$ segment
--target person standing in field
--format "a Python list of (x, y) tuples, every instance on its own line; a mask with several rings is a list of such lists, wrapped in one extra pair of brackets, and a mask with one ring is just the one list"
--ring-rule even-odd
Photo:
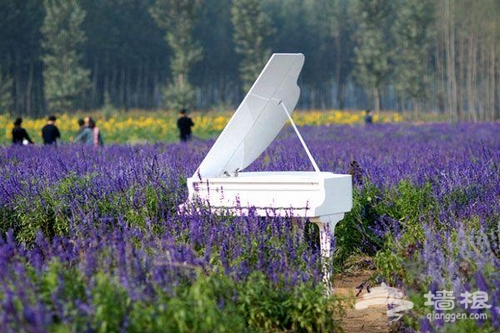
[(34, 144), (34, 143), (29, 136), (27, 132), (24, 128), (21, 127), (22, 122), (23, 122), (22, 118), (17, 118), (14, 123), (14, 127), (12, 131), (12, 142), (13, 144), (22, 145)]
[(182, 109), (179, 114), (179, 117), (177, 121), (177, 126), (179, 130), (180, 137), (180, 141), (182, 142), (186, 142), (190, 140), (191, 138), (191, 132), (192, 134), (191, 128), (195, 125), (191, 118), (187, 116), (187, 111), (186, 109)]
[(61, 135), (59, 130), (55, 124), (55, 123), (57, 119), (54, 115), (52, 115), (48, 117), (48, 121), (46, 125), (42, 128), (42, 136), (44, 143), (44, 145), (52, 145), (56, 146), (57, 144), (57, 139), (61, 138)]
[(87, 125), (86, 126), (81, 133), (76, 136), (74, 141), (78, 143), (82, 143), (93, 146), (98, 147), (103, 145), (102, 135), (101, 137), (100, 129), (96, 126), (96, 122), (92, 118), (88, 117), (88, 119), (86, 118)]
[(98, 146), (103, 146), (103, 142), (100, 129), (96, 126), (96, 122), (92, 119), (90, 117), (89, 121), (88, 128), (92, 130), (93, 145), (97, 147)]
[[(87, 127), (83, 118), (81, 118), (77, 120), (79, 127), (78, 131), (75, 136), (75, 138), (79, 136)], [(76, 141), (76, 139), (73, 139), (74, 142), (79, 143), (85, 143), (83, 142)]]
[(371, 111), (372, 110), (368, 109), (365, 114), (364, 121), (365, 119), (365, 124), (373, 124), (373, 118), (371, 112)]

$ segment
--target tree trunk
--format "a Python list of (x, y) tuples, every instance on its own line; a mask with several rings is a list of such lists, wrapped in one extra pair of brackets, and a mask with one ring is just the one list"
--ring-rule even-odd
[(139, 62), (137, 69), (136, 76), (135, 92), (133, 101), (134, 107), (136, 107), (141, 104), (142, 89), (143, 71), (144, 67), (145, 67), (143, 62)]
[(376, 114), (378, 114), (380, 110), (380, 95), (378, 87), (375, 87), (373, 91), (374, 95), (374, 106), (375, 110), (374, 110)]
[(479, 62), (480, 71), (479, 76), (480, 89), (479, 96), (480, 94), (478, 109), (480, 122), (485, 120), (485, 114), (487, 107), (487, 100), (488, 82), (485, 78), (487, 77), (487, 72), (486, 67), (487, 69), (486, 45), (485, 47), (483, 42), (480, 47)]
[(339, 35), (335, 40), (336, 47), (337, 51), (336, 64), (336, 74), (337, 96), (337, 102), (340, 110), (344, 110), (344, 99), (345, 101), (344, 92), (344, 86), (342, 78), (342, 55), (341, 34), (340, 36), (341, 32), (340, 33)]
[(23, 95), (21, 85), (22, 80), (21, 65), (21, 58), (18, 51), (17, 53), (16, 51), (15, 58), (15, 72), (14, 77), (15, 85), (14, 83), (15, 90), (14, 109), (16, 113), (18, 113), (23, 114), (25, 109), (24, 100), (22, 97)]
[(444, 27), (446, 60), (446, 69), (447, 77), (446, 75), (447, 87), (447, 106), (451, 121), (458, 121), (457, 104), (457, 91), (455, 67), (455, 61), (456, 57), (455, 48), (454, 14), (454, 8), (451, 7), (454, 0), (446, 0), (445, 5), (445, 17), (446, 19)]
[[(437, 87), (436, 92), (432, 91), (430, 92), (434, 94), (435, 98), (435, 102), (440, 113), (444, 113), (445, 109), (445, 100), (444, 96), (446, 95), (446, 88), (444, 75), (444, 71), (443, 56), (444, 52), (442, 48), (442, 44), (443, 43), (439, 42), (444, 40), (443, 36), (438, 34), (436, 38), (435, 56), (436, 62), (436, 75), (434, 76), (436, 87)], [(436, 28), (439, 30), (442, 28), (437, 24)], [(438, 22), (442, 22), (439, 19)]]
[(145, 63), (144, 70), (144, 74), (142, 86), (143, 95), (142, 99), (142, 103), (147, 106), (147, 108), (153, 107), (153, 103), (151, 103), (152, 99), (150, 96), (152, 96), (149, 87), (150, 73), (151, 65), (149, 61)]
[(122, 107), (126, 108), (125, 94), (126, 88), (126, 70), (124, 66), (125, 65), (122, 65), (120, 71), (120, 79), (119, 90), (120, 103), (119, 103)]
[(464, 93), (465, 71), (466, 66), (465, 61), (466, 56), (465, 45), (465, 40), (461, 35), (458, 41), (458, 73), (457, 96), (458, 94), (457, 101), (457, 118), (461, 120), (465, 120), (464, 109)]
[(153, 69), (153, 101), (154, 109), (158, 109), (162, 100), (161, 99), (161, 92), (162, 88), (161, 79), (159, 74), (159, 70), (161, 62), (161, 59), (157, 58), (156, 57), (155, 65)]
[(490, 49), (489, 79), (489, 115), (488, 120), (490, 121), (494, 121), (495, 119), (495, 85), (496, 87), (495, 78), (495, 43), (493, 42), (489, 45)]
[(477, 114), (475, 104), (476, 98), (475, 94), (476, 70), (476, 55), (475, 57), (476, 50), (475, 35), (471, 34), (468, 39), (468, 47), (467, 64), (468, 62), (467, 71), (466, 82), (467, 90), (466, 105), (468, 113), (471, 119), (475, 122), (477, 121)]
[(92, 83), (90, 101), (91, 108), (94, 108), (98, 106), (97, 94), (98, 84), (99, 63), (98, 58), (94, 58), (94, 62), (92, 79)]
[(112, 69), (111, 80), (110, 89), (111, 87), (110, 95), (111, 101), (115, 100), (116, 101), (120, 102), (120, 96), (118, 92), (118, 74), (117, 65), (115, 64), (113, 64)]
[[(500, 84), (496, 84), (495, 104), (495, 108), (494, 121), (496, 121), (500, 120)], [(495, 79), (496, 81), (494, 82), (500, 82), (500, 71), (496, 70)], [(497, 68), (498, 68), (500, 64), (500, 60), (497, 60), (496, 67)]]
[(132, 68), (128, 68), (128, 70), (126, 70), (126, 92), (125, 96), (126, 110), (130, 110), (129, 109), (134, 107), (136, 104), (133, 97), (137, 94), (137, 89), (134, 93), (132, 86), (132, 77), (134, 73)]
[(420, 108), (419, 101), (415, 99), (414, 102), (414, 108), (416, 116), (416, 120), (419, 121), (420, 121)]
[(102, 97), (102, 99), (104, 102), (107, 94), (109, 98), (110, 96), (111, 98), (110, 89), (110, 72), (108, 71), (107, 70), (104, 79), (103, 92)]
[(34, 65), (32, 60), (29, 65), (29, 71), (26, 89), (26, 113), (31, 116), (32, 114), (31, 105), (32, 107), (32, 92)]

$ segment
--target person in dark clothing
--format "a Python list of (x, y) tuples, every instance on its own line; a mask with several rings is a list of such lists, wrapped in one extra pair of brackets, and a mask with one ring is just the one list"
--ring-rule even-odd
[(42, 137), (45, 145), (57, 145), (57, 139), (61, 137), (59, 130), (55, 124), (55, 122), (57, 118), (56, 117), (52, 115), (53, 116), (49, 116), (47, 124), (42, 128)]
[(177, 121), (177, 126), (179, 130), (180, 134), (180, 138), (181, 142), (186, 142), (190, 140), (191, 138), (191, 128), (195, 125), (191, 118), (187, 116), (187, 110), (183, 109), (180, 111), (180, 115)]
[(12, 131), (12, 142), (13, 144), (22, 145), (34, 144), (34, 143), (29, 136), (27, 132), (24, 128), (21, 127), (22, 122), (22, 118), (17, 118), (14, 123), (14, 127)]
[(366, 113), (364, 118), (365, 122), (365, 124), (373, 124), (373, 118), (371, 112), (372, 111), (368, 109), (367, 111), (366, 109)]
[(81, 119), (78, 119), (79, 131), (78, 129), (77, 135), (79, 134), (87, 127), (83, 118), (79, 118)]

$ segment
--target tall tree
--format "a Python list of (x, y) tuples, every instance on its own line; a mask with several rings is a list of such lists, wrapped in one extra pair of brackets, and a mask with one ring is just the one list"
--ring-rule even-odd
[(354, 42), (351, 38), (354, 30), (353, 21), (351, 17), (352, 6), (349, 0), (329, 0), (328, 12), (326, 13), (332, 18), (328, 22), (330, 23), (328, 28), (329, 32), (333, 38), (333, 44), (335, 55), (335, 79), (337, 90), (337, 101), (339, 109), (344, 109), (345, 103), (345, 92), (348, 79), (351, 75), (352, 69), (352, 58), (355, 56), (351, 53), (354, 47)]
[(150, 13), (160, 27), (166, 29), (166, 33), (165, 38), (172, 52), (170, 63), (173, 78), (173, 82), (169, 83), (164, 91), (165, 106), (172, 109), (191, 108), (195, 105), (195, 88), (190, 84), (189, 77), (189, 73), (194, 63), (201, 61), (203, 54), (203, 50), (200, 45), (193, 37), (193, 32), (200, 7), (204, 0), (156, 0), (155, 4), (150, 8)]
[[(302, 0), (302, 6), (303, 8), (299, 14), (303, 18), (296, 29), (302, 33), (296, 35), (301, 37), (302, 41), (299, 45), (304, 43), (307, 48), (305, 51), (308, 61), (307, 72), (302, 75), (303, 80), (307, 80), (308, 84), (303, 87), (306, 89), (310, 89), (315, 92), (310, 97), (310, 106), (313, 108), (319, 108), (323, 109), (332, 104), (332, 86), (336, 88), (335, 73), (338, 67), (335, 58), (337, 50), (334, 46), (334, 39), (331, 30), (331, 23), (335, 20), (332, 16), (333, 9), (331, 0)], [(296, 36), (295, 34), (290, 36)]]
[[(71, 108), (100, 108), (107, 93), (113, 105), (120, 108), (155, 108), (161, 105), (165, 77), (169, 77), (169, 88), (178, 87), (180, 82), (187, 82), (186, 90), (190, 92), (177, 105), (194, 102), (196, 89), (196, 108), (228, 108), (241, 100), (243, 77), (247, 77), (246, 90), (267, 60), (269, 49), (278, 52), (303, 52), (307, 58), (300, 80), (302, 91), (299, 108), (362, 108), (384, 103), (384, 108), (399, 108), (403, 96), (407, 107), (418, 107), (445, 112), (451, 120), (494, 120), (500, 117), (499, 51), (500, 39), (500, 2), (496, 0), (469, 1), (461, 0), (382, 1), (378, 0), (258, 0), (170, 0), (67, 0), (0, 0), (0, 65), (11, 82), (12, 112), (21, 115), (41, 116), (45, 109), (45, 92), (50, 105), (54, 98), (73, 102)], [(91, 89), (77, 95), (63, 93), (63, 88), (78, 75), (68, 74), (66, 78), (53, 74), (56, 68), (63, 68), (64, 54), (61, 41), (72, 31), (68, 22), (76, 17), (72, 14), (67, 16), (67, 23), (55, 18), (55, 10), (72, 7), (75, 2), (87, 13), (79, 31), (84, 31), (88, 41), (78, 44), (76, 55), (82, 54), (82, 63), (67, 68), (85, 67), (91, 69)], [(428, 56), (424, 55), (425, 17), (420, 15), (428, 14), (436, 7)], [(190, 51), (181, 41), (192, 42), (204, 51), (202, 60), (181, 62)], [(159, 15), (159, 20), (169, 17), (161, 27), (151, 18), (150, 8), (156, 3), (171, 2)], [(188, 25), (179, 8), (199, 1), (199, 9)], [(57, 43), (41, 33), (45, 10), (50, 4), (53, 14), (46, 27)], [(178, 37), (191, 26), (192, 32), (188, 39), (165, 43), (165, 30)], [(177, 92), (171, 88), (167, 102), (176, 101)], [(260, 13), (267, 17), (267, 28), (262, 28)], [(378, 102), (365, 99), (372, 94)], [(253, 12), (248, 10), (249, 4), (255, 4)], [(43, 50), (48, 62), (42, 62)], [(71, 43), (79, 39), (70, 37)], [(430, 82), (424, 85), (426, 76)], [(41, 47), (42, 36), (45, 44)]]
[(44, 0), (46, 14), (42, 28), (43, 39), (42, 46), (45, 52), (42, 58), (45, 65), (43, 75), (46, 101), (51, 111), (59, 112), (76, 109), (81, 105), (79, 99), (89, 86), (89, 70), (81, 66), (81, 48), (85, 40), (85, 35), (80, 26), (84, 19), (85, 13), (81, 8), (76, 0)]
[(234, 31), (235, 50), (242, 58), (240, 69), (240, 76), (243, 83), (243, 90), (247, 91), (255, 80), (270, 56), (271, 50), (265, 46), (265, 39), (273, 33), (270, 19), (262, 10), (262, 0), (233, 0), (233, 4), (231, 10), (231, 14)]
[(420, 104), (426, 99), (427, 87), (429, 83), (427, 61), (429, 58), (431, 34), (434, 20), (434, 0), (401, 0), (396, 10), (398, 13), (392, 26), (396, 52), (394, 53), (395, 69), (395, 87), (400, 94), (411, 99), (417, 116), (419, 117)]
[(105, 104), (105, 96), (109, 98), (108, 102), (118, 108), (148, 108), (159, 105), (154, 98), (154, 86), (160, 85), (161, 79), (167, 76), (169, 70), (164, 60), (168, 59), (167, 46), (164, 39), (164, 30), (160, 29), (149, 13), (150, 7), (154, 4), (155, 0), (79, 0), (87, 14), (82, 25), (88, 39), (86, 44), (85, 63), (91, 70), (92, 85), (87, 102), (91, 107), (97, 108)]
[(232, 0), (204, 0), (204, 4), (201, 13), (200, 18), (194, 32), (203, 47), (203, 60), (197, 63), (193, 69), (192, 82), (198, 87), (202, 87), (197, 102), (207, 108), (211, 108), (222, 109), (233, 108), (235, 103), (241, 100), (240, 84), (239, 76), (234, 74), (238, 72), (239, 61), (234, 49), (233, 36), (233, 30), (231, 20), (231, 8)]
[(355, 14), (358, 21), (358, 25), (355, 35), (357, 46), (355, 47), (356, 63), (355, 76), (357, 81), (367, 89), (373, 91), (374, 106), (376, 113), (380, 108), (380, 92), (384, 84), (386, 84), (389, 78), (391, 70), (390, 63), (392, 55), (391, 53), (392, 47), (389, 34), (393, 2), (382, 0), (358, 0), (355, 7)]
[(43, 21), (43, 3), (38, 0), (18, 0), (14, 1), (4, 0), (0, 0), (0, 64), (12, 80), (12, 111), (18, 114), (24, 114), (33, 115), (38, 112), (43, 110), (42, 77), (41, 73), (42, 65), (40, 57), (41, 53), (40, 40), (41, 35), (40, 31)]
[[(468, 18), (475, 17), (474, 23), (468, 31), (472, 30), (472, 34), (476, 36), (475, 42), (479, 45), (473, 49), (478, 49), (477, 56), (478, 62), (474, 69), (470, 71), (472, 80), (471, 84), (477, 84), (480, 95), (474, 97), (474, 93), (469, 96), (477, 98), (475, 100), (471, 97), (470, 108), (480, 105), (479, 116), (480, 120), (494, 121), (500, 119), (500, 63), (499, 59), (500, 41), (500, 24), (497, 18), (500, 14), (500, 3), (495, 0), (487, 0), (481, 1), (481, 6), (476, 6), (473, 11), (465, 0), (463, 0), (460, 7), (465, 8)], [(467, 27), (461, 26), (462, 31)], [(469, 61), (466, 61), (467, 65), (471, 65)]]
[(442, 9), (443, 15), (442, 26), (445, 55), (447, 99), (446, 98), (448, 112), (451, 120), (453, 121), (457, 121), (459, 117), (458, 108), (458, 93), (456, 73), (456, 64), (457, 62), (455, 45), (456, 39), (456, 35), (455, 4), (455, 0), (442, 0)]
[(0, 67), (0, 114), (9, 112), (11, 107), (12, 107), (12, 80), (7, 74), (5, 75), (3, 74), (1, 66)]

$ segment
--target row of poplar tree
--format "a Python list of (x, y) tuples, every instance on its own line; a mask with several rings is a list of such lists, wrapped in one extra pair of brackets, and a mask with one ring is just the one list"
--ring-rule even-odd
[(234, 108), (273, 52), (302, 52), (307, 58), (299, 81), (302, 91), (298, 108), (379, 109), (412, 110), (416, 113), (433, 111), (447, 114), (451, 120), (498, 120), (500, 101), (500, 2), (496, 0), (468, 1), (464, 0), (115, 0), (0, 0), (0, 113), (34, 115), (113, 106), (122, 109), (177, 109), (181, 107), (201, 109)]

